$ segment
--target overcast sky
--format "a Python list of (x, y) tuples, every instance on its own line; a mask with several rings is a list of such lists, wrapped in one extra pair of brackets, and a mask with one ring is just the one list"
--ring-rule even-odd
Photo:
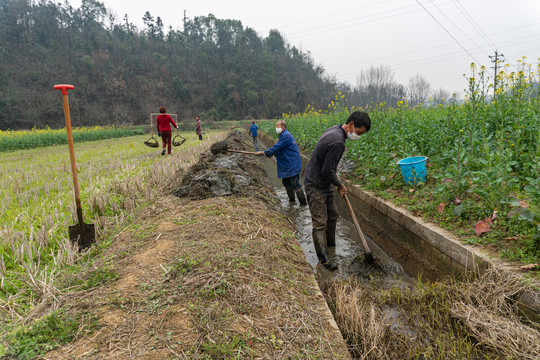
[[(106, 7), (120, 19), (126, 14), (138, 28), (143, 29), (142, 17), (147, 10), (154, 18), (161, 17), (166, 28), (181, 29), (184, 9), (188, 18), (213, 14), (218, 18), (241, 20), (244, 27), (251, 27), (265, 38), (270, 29), (277, 29), (291, 45), (310, 52), (315, 62), (323, 66), (330, 75), (335, 75), (337, 79), (355, 86), (359, 73), (373, 65), (385, 65), (394, 70), (396, 80), (405, 85), (411, 77), (419, 73), (425, 77), (434, 89), (443, 88), (450, 92), (462, 93), (467, 84), (462, 74), (468, 74), (471, 62), (492, 67), (489, 56), (493, 56), (496, 50), (504, 55), (507, 62), (515, 65), (517, 59), (526, 56), (529, 63), (536, 63), (540, 55), (540, 0), (345, 0), (341, 1), (315, 0), (208, 0), (191, 1), (155, 0), (150, 1), (128, 0), (103, 0)], [(75, 8), (80, 6), (81, 0), (68, 0)]]

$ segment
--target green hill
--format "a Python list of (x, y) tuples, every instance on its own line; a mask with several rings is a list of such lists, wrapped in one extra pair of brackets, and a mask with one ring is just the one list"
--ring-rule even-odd
[(81, 8), (74, 8), (67, 3), (57, 3), (52, 1), (0, 0), (0, 129), (14, 129), (50, 126), (58, 127), (63, 125), (63, 112), (58, 92), (53, 90), (53, 84), (66, 83), (75, 85), (75, 92), (70, 94), (70, 106), (75, 126), (82, 126), (125, 123), (143, 123), (148, 121), (148, 114), (163, 105), (183, 119), (198, 115), (215, 120), (252, 118), (272, 118), (284, 112), (300, 112), (308, 105), (324, 105), (335, 92), (335, 84), (320, 66), (316, 65), (310, 55), (288, 45), (277, 30), (271, 30), (265, 39), (252, 29), (244, 26), (240, 21), (218, 19), (212, 15), (184, 20), (182, 30), (165, 29), (160, 16), (155, 18), (148, 12), (141, 14), (145, 25), (145, 29), (137, 29), (126, 16), (120, 21), (108, 13), (104, 4), (94, 0), (83, 0)]

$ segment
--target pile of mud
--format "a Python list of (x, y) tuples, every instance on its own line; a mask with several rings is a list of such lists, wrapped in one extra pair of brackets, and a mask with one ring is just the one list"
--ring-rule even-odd
[(264, 169), (255, 156), (228, 152), (227, 149), (236, 150), (252, 150), (245, 134), (238, 130), (232, 130), (227, 138), (223, 141), (213, 144), (210, 150), (201, 155), (199, 162), (192, 166), (185, 174), (182, 181), (182, 186), (174, 194), (179, 197), (186, 197), (192, 199), (203, 199), (212, 197), (223, 196), (255, 194), (266, 197), (273, 193), (272, 188), (266, 176)]

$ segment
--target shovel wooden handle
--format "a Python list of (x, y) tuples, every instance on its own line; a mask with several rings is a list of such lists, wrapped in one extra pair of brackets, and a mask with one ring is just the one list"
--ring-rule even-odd
[(371, 254), (371, 252), (369, 248), (366, 240), (358, 222), (353, 209), (349, 200), (346, 193), (345, 195), (344, 193), (343, 197), (346, 203), (352, 218), (354, 225), (363, 245), (365, 255), (370, 254)]
[(81, 225), (83, 221), (82, 216), (82, 208), (81, 204), (79, 187), (77, 175), (77, 169), (76, 165), (74, 147), (72, 131), (70, 117), (69, 105), (68, 100), (68, 90), (74, 90), (74, 85), (61, 84), (53, 86), (55, 90), (61, 90), (62, 94), (64, 111), (66, 128), (68, 138), (68, 142), (71, 164), (76, 203), (78, 219)]

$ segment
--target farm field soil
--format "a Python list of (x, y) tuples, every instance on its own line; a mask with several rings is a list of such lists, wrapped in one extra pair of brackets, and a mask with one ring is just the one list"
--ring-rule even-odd
[[(93, 331), (85, 333), (86, 324), (81, 323), (76, 339), (46, 354), (45, 359), (89, 359), (108, 358), (167, 359), (171, 358), (196, 359), (263, 358), (347, 359), (349, 355), (341, 334), (331, 324), (331, 316), (308, 263), (294, 235), (293, 226), (279, 209), (276, 198), (260, 164), (256, 161), (239, 155), (212, 155), (208, 152), (201, 154), (201, 161), (185, 173), (179, 197), (167, 192), (135, 214), (135, 220), (116, 236), (114, 243), (103, 254), (103, 258), (112, 259), (108, 266), (116, 279), (89, 290), (68, 294), (61, 300), (64, 311), (74, 317), (84, 313), (94, 315)], [(220, 172), (221, 178), (231, 181), (219, 187), (207, 180), (215, 178), (208, 171)], [(217, 196), (212, 192), (216, 190), (230, 189), (230, 196)]]

